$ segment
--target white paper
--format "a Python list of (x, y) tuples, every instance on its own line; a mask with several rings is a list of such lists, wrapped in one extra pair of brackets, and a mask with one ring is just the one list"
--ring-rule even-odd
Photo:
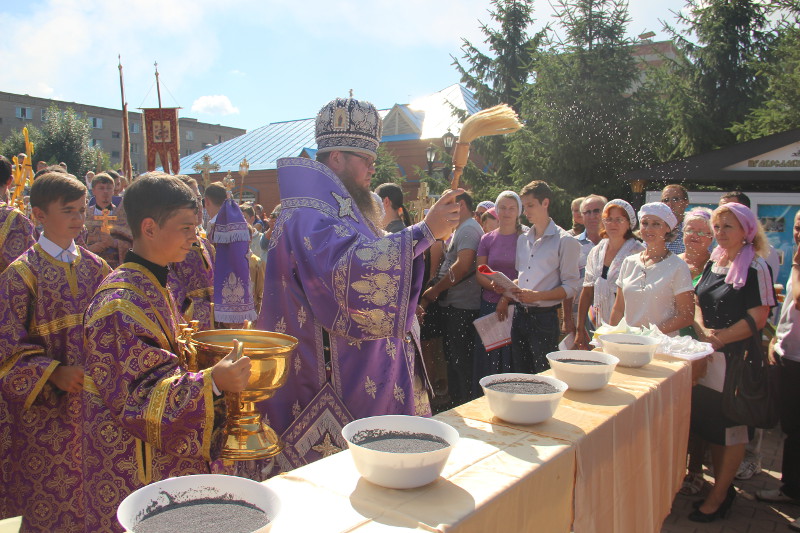
[(500, 321), (496, 313), (492, 313), (483, 317), (476, 319), (473, 323), (482, 341), (487, 352), (507, 345), (511, 343), (511, 329), (514, 310), (514, 306), (508, 306), (508, 315), (505, 320)]
[(506, 297), (518, 302), (519, 301), (515, 295), (511, 291), (518, 288), (516, 284), (504, 274), (498, 271), (493, 271), (490, 273), (480, 272), (506, 291), (502, 295)]
[(724, 386), (726, 367), (726, 362), (725, 355), (720, 352), (713, 352), (708, 356), (707, 363), (707, 370), (705, 375), (698, 380), (698, 385), (703, 385), (718, 392), (722, 392)]

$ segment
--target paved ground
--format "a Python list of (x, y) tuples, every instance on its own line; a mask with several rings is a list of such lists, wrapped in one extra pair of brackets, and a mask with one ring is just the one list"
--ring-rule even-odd
[[(678, 495), (673, 503), (672, 512), (664, 522), (661, 533), (735, 533), (792, 532), (786, 525), (800, 515), (800, 506), (788, 504), (770, 504), (756, 500), (754, 494), (756, 490), (764, 488), (780, 488), (780, 470), (783, 438), (779, 428), (765, 432), (762, 448), (763, 459), (762, 464), (763, 472), (746, 481), (736, 480), (734, 484), (739, 493), (728, 518), (709, 524), (699, 524), (688, 520), (688, 516), (692, 510), (691, 503), (698, 498)], [(713, 478), (706, 473), (706, 479), (713, 482)]]

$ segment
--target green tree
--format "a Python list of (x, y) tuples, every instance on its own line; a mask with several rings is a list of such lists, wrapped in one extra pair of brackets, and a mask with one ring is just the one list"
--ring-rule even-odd
[(396, 160), (391, 152), (382, 144), (378, 146), (377, 156), (375, 163), (375, 172), (372, 177), (370, 186), (373, 190), (379, 185), (385, 183), (390, 183), (403, 184), (404, 178), (399, 174)]
[(780, 30), (773, 49), (769, 53), (766, 60), (760, 64), (759, 72), (766, 84), (764, 103), (750, 112), (743, 122), (734, 124), (731, 131), (739, 141), (750, 140), (800, 127), (800, 29), (795, 25), (786, 26)]
[[(488, 45), (488, 54), (464, 38), (462, 48), (464, 64), (453, 56), (453, 64), (461, 77), (461, 81), (473, 92), (479, 105), (484, 109), (502, 103), (508, 104), (520, 113), (519, 100), (529, 81), (532, 65), (546, 34), (546, 28), (531, 35), (529, 29), (533, 22), (533, 0), (492, 0), (490, 14), (497, 27), (481, 22), (481, 30), (486, 37), (484, 43)], [(511, 163), (507, 156), (508, 136), (493, 136), (478, 139), (472, 143), (471, 149), (482, 157), (487, 163), (484, 171), (473, 165), (464, 173), (463, 181), (471, 187), (476, 197), (488, 198), (495, 189), (502, 190), (512, 186), (511, 173)]]
[[(89, 170), (95, 171), (98, 167), (98, 161), (102, 168), (108, 168), (108, 155), (97, 148), (91, 146), (91, 129), (86, 116), (80, 116), (71, 107), (64, 111), (59, 110), (54, 104), (48, 108), (41, 130), (33, 127), (28, 127), (31, 140), (34, 144), (34, 161), (46, 161), (52, 164), (65, 162), (70, 173), (77, 176), (82, 176)], [(3, 142), (3, 152), (9, 154), (24, 152), (24, 143), (21, 131), (15, 131)]]
[(717, 0), (713, 1), (687, 0), (687, 14), (677, 16), (678, 28), (664, 24), (686, 61), (668, 61), (659, 75), (652, 77), (656, 92), (663, 97), (662, 109), (665, 122), (663, 145), (670, 148), (658, 150), (669, 159), (684, 157), (735, 143), (735, 135), (729, 130), (734, 123), (743, 121), (751, 109), (760, 106), (766, 82), (758, 75), (757, 64), (764, 56), (775, 36), (768, 28), (768, 6), (760, 0)]
[(619, 174), (652, 159), (637, 133), (633, 101), (629, 96), (639, 79), (639, 72), (631, 53), (632, 42), (625, 35), (629, 18), (626, 1), (620, 0), (561, 0), (555, 5), (558, 22), (563, 36), (562, 40), (552, 37), (534, 63), (535, 82), (529, 85), (523, 94), (521, 108), (526, 127), (510, 141), (510, 156), (514, 166), (514, 180), (518, 187), (534, 179), (543, 179), (574, 195), (583, 194), (591, 191), (616, 196), (627, 187), (619, 182)]

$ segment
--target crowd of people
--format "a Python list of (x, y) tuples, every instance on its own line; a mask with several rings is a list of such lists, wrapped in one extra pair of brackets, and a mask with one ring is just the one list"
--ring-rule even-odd
[[(689, 191), (674, 183), (664, 188), (659, 202), (645, 203), (637, 212), (628, 201), (589, 194), (572, 202), (573, 226), (565, 231), (550, 217), (554, 191), (540, 179), (481, 203), (463, 189), (448, 191), (415, 223), (405, 206), (403, 188), (391, 183), (369, 190), (383, 121), (371, 103), (336, 98), (321, 109), (316, 121), (317, 159), (287, 158), (277, 162), (281, 203), (268, 213), (257, 203), (238, 206), (251, 236), (245, 254), (257, 328), (291, 335), (299, 339), (285, 386), (259, 407), (286, 445), (278, 457), (238, 465), (234, 473), (260, 480), (326, 456), (342, 444), (336, 431), (353, 419), (380, 414), (428, 415), (480, 396), (480, 378), (502, 372), (538, 373), (549, 368), (546, 358), (563, 340), (570, 348), (589, 349), (593, 331), (602, 324), (658, 327), (665, 335), (689, 335), (712, 345), (721, 364), (743, 355), (748, 340), (761, 333), (777, 303), (774, 276), (780, 266), (744, 193), (724, 194), (717, 209), (689, 208)], [(181, 324), (196, 320), (202, 330), (229, 326), (214, 314), (215, 266), (223, 249), (213, 241), (229, 195), (220, 182), (201, 189), (193, 178), (150, 172), (129, 182), (114, 171), (87, 174), (82, 182), (60, 165), (39, 167), (28, 195), (29, 217), (7, 203), (13, 165), (0, 156), (0, 454), (3, 458), (0, 517), (22, 515), (25, 531), (117, 531), (116, 508), (129, 493), (153, 481), (186, 474), (232, 471), (218, 460), (227, 416), (224, 395), (242, 391), (250, 375), (250, 359), (230, 353), (212, 368), (190, 373), (185, 366), (178, 341)], [(688, 472), (680, 492), (697, 495), (704, 489), (703, 464), (709, 449), (715, 482), (689, 518), (706, 523), (726, 516), (736, 496), (732, 482), (758, 473), (758, 432), (723, 413), (721, 392), (701, 382), (693, 387)], [(757, 494), (769, 501), (800, 501), (799, 423), (794, 409), (800, 376), (800, 252), (795, 254), (771, 353), (781, 365), (781, 422), (785, 434), (783, 488)], [(511, 344), (487, 352), (472, 322), (492, 314), (510, 322)], [(480, 271), (485, 267), (505, 275), (516, 284), (511, 292)], [(800, 242), (800, 214), (794, 225), (795, 242)]]

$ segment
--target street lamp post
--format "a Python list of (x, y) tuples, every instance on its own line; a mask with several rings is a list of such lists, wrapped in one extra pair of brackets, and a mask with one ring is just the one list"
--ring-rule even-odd
[[(449, 155), (452, 148), (455, 142), (456, 137), (449, 129), (442, 137), (442, 141), (445, 152)], [(452, 169), (452, 165), (448, 165), (444, 173), (444, 180), (449, 183), (449, 179)]]
[(426, 156), (428, 172), (429, 175), (432, 175), (433, 166), (436, 156), (436, 149), (433, 144), (429, 144), (429, 146), (426, 150)]

